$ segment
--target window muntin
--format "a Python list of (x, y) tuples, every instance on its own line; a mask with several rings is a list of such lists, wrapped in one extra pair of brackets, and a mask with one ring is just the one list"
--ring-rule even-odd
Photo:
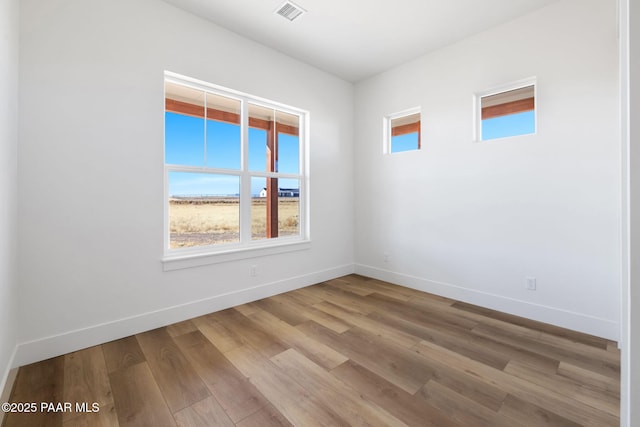
[(536, 133), (536, 111), (535, 84), (534, 80), (530, 80), (505, 87), (498, 91), (487, 92), (476, 95), (477, 110), (476, 125), (476, 140), (483, 141), (507, 137), (531, 134)]
[(304, 213), (304, 145), (302, 128), (305, 112), (216, 87), (170, 77), (165, 79), (165, 218), (166, 222), (165, 249), (167, 254), (179, 251), (217, 252), (233, 248), (252, 247), (256, 242), (276, 244), (285, 240), (305, 240)]
[(390, 153), (395, 153), (407, 151), (418, 150), (421, 148), (421, 114), (419, 109), (413, 109), (385, 117), (385, 152)]

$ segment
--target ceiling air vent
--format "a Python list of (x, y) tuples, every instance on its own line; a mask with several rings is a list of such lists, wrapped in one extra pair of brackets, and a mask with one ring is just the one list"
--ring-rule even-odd
[(277, 9), (275, 13), (282, 16), (290, 21), (294, 20), (304, 13), (306, 12), (303, 8), (289, 1), (286, 1)]

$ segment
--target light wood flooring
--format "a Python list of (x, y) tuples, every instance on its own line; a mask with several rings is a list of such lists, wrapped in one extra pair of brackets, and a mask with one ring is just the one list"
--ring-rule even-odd
[(26, 426), (258, 426), (463, 426), (619, 426), (619, 352), (613, 342), (355, 275), (344, 277), (19, 368), (12, 396), (12, 402), (61, 402), (99, 404), (98, 413), (61, 413), (7, 414), (3, 427)]

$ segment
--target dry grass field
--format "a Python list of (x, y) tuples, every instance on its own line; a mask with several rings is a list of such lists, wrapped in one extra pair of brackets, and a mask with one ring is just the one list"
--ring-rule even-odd
[[(169, 206), (170, 234), (170, 248), (176, 248), (198, 246), (239, 241), (239, 199), (231, 197), (211, 197), (209, 198), (179, 199), (172, 199)], [(299, 202), (298, 198), (287, 197), (279, 199), (279, 236), (299, 235)], [(251, 214), (252, 238), (256, 240), (266, 238), (266, 198), (252, 198)]]

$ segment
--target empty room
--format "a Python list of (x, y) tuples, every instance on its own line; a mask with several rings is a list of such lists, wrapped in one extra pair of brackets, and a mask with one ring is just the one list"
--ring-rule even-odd
[(17, 426), (547, 426), (640, 426), (640, 287), (638, 189), (640, 112), (640, 8), (627, 0), (401, 0), (393, 2), (295, 0), (0, 0), (0, 405), (0, 426)]

